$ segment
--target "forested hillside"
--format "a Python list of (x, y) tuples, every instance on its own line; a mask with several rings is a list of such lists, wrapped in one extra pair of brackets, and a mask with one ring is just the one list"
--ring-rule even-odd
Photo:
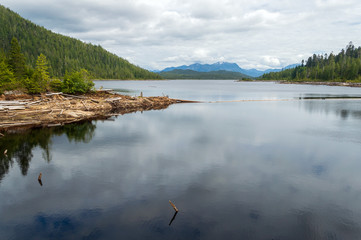
[(54, 33), (27, 20), (0, 4), (0, 52), (9, 52), (11, 40), (15, 37), (20, 42), (21, 50), (25, 57), (27, 64), (34, 68), (37, 59), (40, 54), (44, 54), (48, 59), (50, 66), (49, 72), (51, 76), (59, 77), (64, 76), (66, 72), (77, 71), (84, 69), (88, 70), (95, 78), (112, 79), (160, 79), (159, 75), (138, 67), (119, 57), (107, 51), (100, 46), (96, 46), (91, 44), (87, 44), (79, 40)]
[(361, 47), (356, 48), (351, 41), (346, 47), (346, 50), (342, 49), (341, 52), (336, 55), (332, 53), (323, 55), (319, 55), (313, 54), (313, 56), (308, 58), (306, 64), (303, 60), (301, 65), (295, 68), (286, 70), (279, 72), (274, 72), (262, 75), (261, 79), (270, 80), (283, 80), (306, 81), (361, 81)]

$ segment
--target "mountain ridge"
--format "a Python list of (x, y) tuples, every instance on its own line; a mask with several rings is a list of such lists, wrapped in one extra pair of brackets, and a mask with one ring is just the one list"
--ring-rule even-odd
[(206, 72), (200, 72), (192, 70), (186, 69), (175, 69), (173, 70), (159, 73), (163, 78), (168, 79), (192, 79), (213, 80), (217, 79), (228, 80), (234, 80), (249, 79), (250, 77), (244, 74), (238, 72), (234, 72), (223, 70), (214, 71)]
[(244, 69), (239, 67), (238, 64), (234, 63), (224, 62), (215, 62), (217, 63), (209, 64), (204, 64), (196, 63), (189, 65), (184, 65), (176, 67), (168, 67), (160, 71), (155, 71), (159, 73), (174, 71), (172, 70), (192, 70), (198, 72), (209, 72), (222, 70), (232, 72), (236, 72), (244, 74), (251, 77), (259, 77), (266, 73), (274, 72), (278, 72), (283, 70), (293, 68), (299, 65), (300, 64), (293, 64), (289, 65), (284, 68), (280, 69), (267, 69), (263, 71), (255, 69)]

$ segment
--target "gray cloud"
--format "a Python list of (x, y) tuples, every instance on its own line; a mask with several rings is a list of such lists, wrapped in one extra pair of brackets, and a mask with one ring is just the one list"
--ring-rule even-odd
[(234, 0), (179, 0), (175, 1), (165, 0), (154, 1), (134, 0), (123, 0), (119, 1), (111, 0), (97, 1), (91, 0), (69, 1), (47, 1), (43, 0), (32, 2), (21, 0), (3, 0), (2, 4), (17, 12), (26, 18), (53, 31), (78, 38), (86, 42), (98, 44), (137, 65), (150, 69), (159, 69), (169, 66), (189, 64), (196, 62), (211, 63), (218, 61), (226, 61), (235, 62), (245, 68), (257, 68), (261, 69), (279, 67), (298, 62), (314, 53), (321, 53), (338, 52), (351, 40), (358, 46), (357, 39), (361, 38), (361, 33), (355, 30), (360, 23), (359, 16), (361, 9), (361, 2), (354, 0), (339, 1), (335, 0), (312, 0), (300, 1), (280, 0), (272, 1), (262, 0), (258, 1)]

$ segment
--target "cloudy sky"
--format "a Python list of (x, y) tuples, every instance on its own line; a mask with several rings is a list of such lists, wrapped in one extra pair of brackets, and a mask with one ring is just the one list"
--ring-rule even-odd
[(37, 0), (33, 1), (23, 0), (1, 0), (1, 4), (30, 20), (55, 32), (76, 38), (89, 43), (97, 44), (139, 66), (152, 70), (198, 62), (203, 63), (212, 63), (220, 61), (235, 62), (241, 67), (262, 69), (283, 67), (290, 64), (297, 63), (313, 54), (338, 52), (351, 41), (358, 47), (361, 43), (361, 1), (357, 0), (197, 0), (85, 0)]

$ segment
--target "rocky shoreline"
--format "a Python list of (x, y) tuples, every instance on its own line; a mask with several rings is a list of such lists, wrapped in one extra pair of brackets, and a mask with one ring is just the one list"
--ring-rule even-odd
[(108, 91), (97, 91), (99, 92), (83, 95), (71, 95), (60, 93), (51, 93), (35, 96), (20, 94), (14, 94), (2, 95), (0, 98), (0, 133), (10, 130), (59, 126), (66, 124), (87, 120), (106, 119), (112, 116), (140, 111), (166, 109), (170, 104), (189, 102), (183, 100), (173, 99), (166, 97), (133, 97), (125, 95), (114, 94)]

